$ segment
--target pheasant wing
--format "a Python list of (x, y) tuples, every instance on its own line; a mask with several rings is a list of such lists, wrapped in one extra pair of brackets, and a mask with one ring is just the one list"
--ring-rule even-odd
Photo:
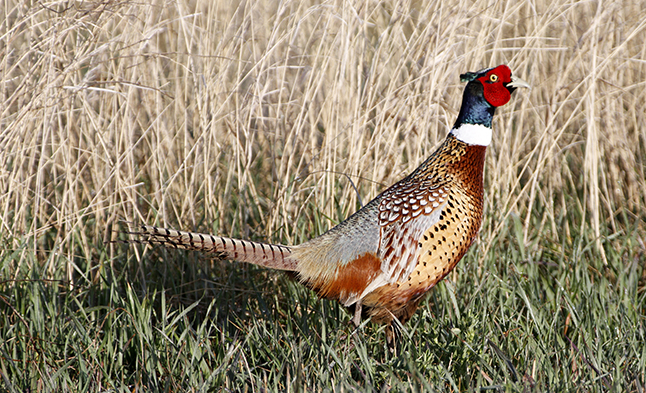
[(438, 222), (447, 202), (450, 188), (447, 183), (443, 182), (439, 184), (436, 182), (405, 179), (384, 192), (379, 207), (378, 219), (380, 230), (380, 239), (379, 256), (382, 262), (382, 270), (387, 283), (392, 283), (406, 279), (413, 271), (417, 263), (422, 244), (420, 240), (426, 230)]

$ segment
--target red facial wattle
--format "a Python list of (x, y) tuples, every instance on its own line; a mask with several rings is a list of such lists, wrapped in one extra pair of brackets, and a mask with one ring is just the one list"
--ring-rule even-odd
[(511, 82), (511, 70), (505, 65), (501, 65), (491, 70), (484, 76), (478, 79), (482, 84), (484, 88), (484, 97), (489, 103), (495, 107), (498, 107), (504, 105), (509, 102), (511, 95), (510, 91), (504, 85)]

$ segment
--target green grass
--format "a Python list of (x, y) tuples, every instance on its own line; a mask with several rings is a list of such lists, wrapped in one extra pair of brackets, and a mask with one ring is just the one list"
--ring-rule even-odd
[[(618, 391), (643, 392), (646, 388), (646, 88), (646, 22), (641, 1), (403, 1), (397, 2), (225, 1), (28, 3), (8, 0), (0, 10), (0, 197), (0, 389), (11, 392), (212, 391)], [(397, 356), (386, 349), (384, 327), (367, 323), (355, 331), (348, 314), (337, 303), (324, 301), (280, 273), (237, 263), (214, 261), (202, 254), (121, 244), (124, 220), (294, 245), (326, 231), (418, 165), (445, 136), (457, 114), (462, 90), (458, 74), (503, 63), (533, 86), (496, 112), (493, 142), (487, 153), (485, 219), (477, 242), (451, 275), (436, 287), (404, 330)]]
[[(576, 234), (578, 238), (590, 238), (590, 244), (565, 245), (557, 252), (555, 245), (539, 244), (540, 253), (524, 258), (511, 222), (485, 258), (479, 274), (479, 252), (471, 252), (458, 268), (458, 281), (446, 281), (436, 287), (402, 334), (400, 353), (394, 357), (386, 350), (384, 328), (369, 323), (354, 332), (349, 316), (337, 303), (317, 299), (311, 292), (278, 273), (234, 263), (212, 262), (201, 256), (179, 251), (146, 253), (141, 271), (127, 246), (120, 246), (123, 257), (90, 280), (80, 279), (73, 285), (61, 274), (52, 276), (46, 269), (17, 269), (15, 279), (2, 282), (1, 350), (6, 388), (10, 391), (135, 391), (259, 390), (329, 389), (338, 391), (391, 389), (402, 390), (460, 391), (489, 389), (504, 391), (642, 391), (646, 366), (646, 303), (644, 257), (637, 239), (631, 235), (603, 240), (608, 266), (604, 265), (589, 234)], [(3, 272), (16, 260), (15, 254), (2, 260)], [(51, 256), (52, 265), (61, 257)]]

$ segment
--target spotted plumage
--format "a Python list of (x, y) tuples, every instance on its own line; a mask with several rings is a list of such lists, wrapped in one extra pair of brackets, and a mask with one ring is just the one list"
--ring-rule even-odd
[(512, 76), (508, 66), (501, 66), (461, 75), (462, 80), (467, 82), (459, 115), (453, 128), (441, 146), (412, 173), (386, 190), (350, 217), (324, 234), (300, 245), (288, 247), (165, 229), (144, 225), (135, 233), (140, 237), (133, 241), (216, 253), (221, 258), (242, 261), (268, 267), (295, 272), (301, 282), (325, 298), (333, 299), (355, 310), (354, 322), (359, 323), (361, 315), (370, 317), (376, 322), (391, 323), (395, 317), (403, 323), (412, 316), (424, 295), (453, 269), (474, 241), (482, 221), (483, 199), (483, 170), (486, 147), (492, 139), (491, 124), (496, 107), (506, 104), (517, 87), (529, 87), (525, 82)]

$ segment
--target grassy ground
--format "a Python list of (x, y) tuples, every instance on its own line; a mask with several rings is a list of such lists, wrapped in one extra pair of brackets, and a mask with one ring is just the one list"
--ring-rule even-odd
[[(642, 2), (515, 1), (283, 2), (93, 2), (35, 3), (4, 1), (0, 33), (0, 382), (5, 391), (247, 391), (352, 390), (437, 391), (644, 391), (646, 385), (646, 22)], [(436, 287), (405, 330), (398, 356), (387, 353), (383, 327), (367, 323), (355, 332), (346, 313), (338, 304), (322, 300), (282, 275), (251, 266), (210, 260), (206, 255), (115, 244), (125, 220), (288, 244), (298, 243), (325, 231), (414, 168), (443, 139), (456, 117), (461, 95), (460, 73), (504, 63), (533, 86), (498, 111), (486, 164), (486, 218), (478, 241), (450, 277)]]

